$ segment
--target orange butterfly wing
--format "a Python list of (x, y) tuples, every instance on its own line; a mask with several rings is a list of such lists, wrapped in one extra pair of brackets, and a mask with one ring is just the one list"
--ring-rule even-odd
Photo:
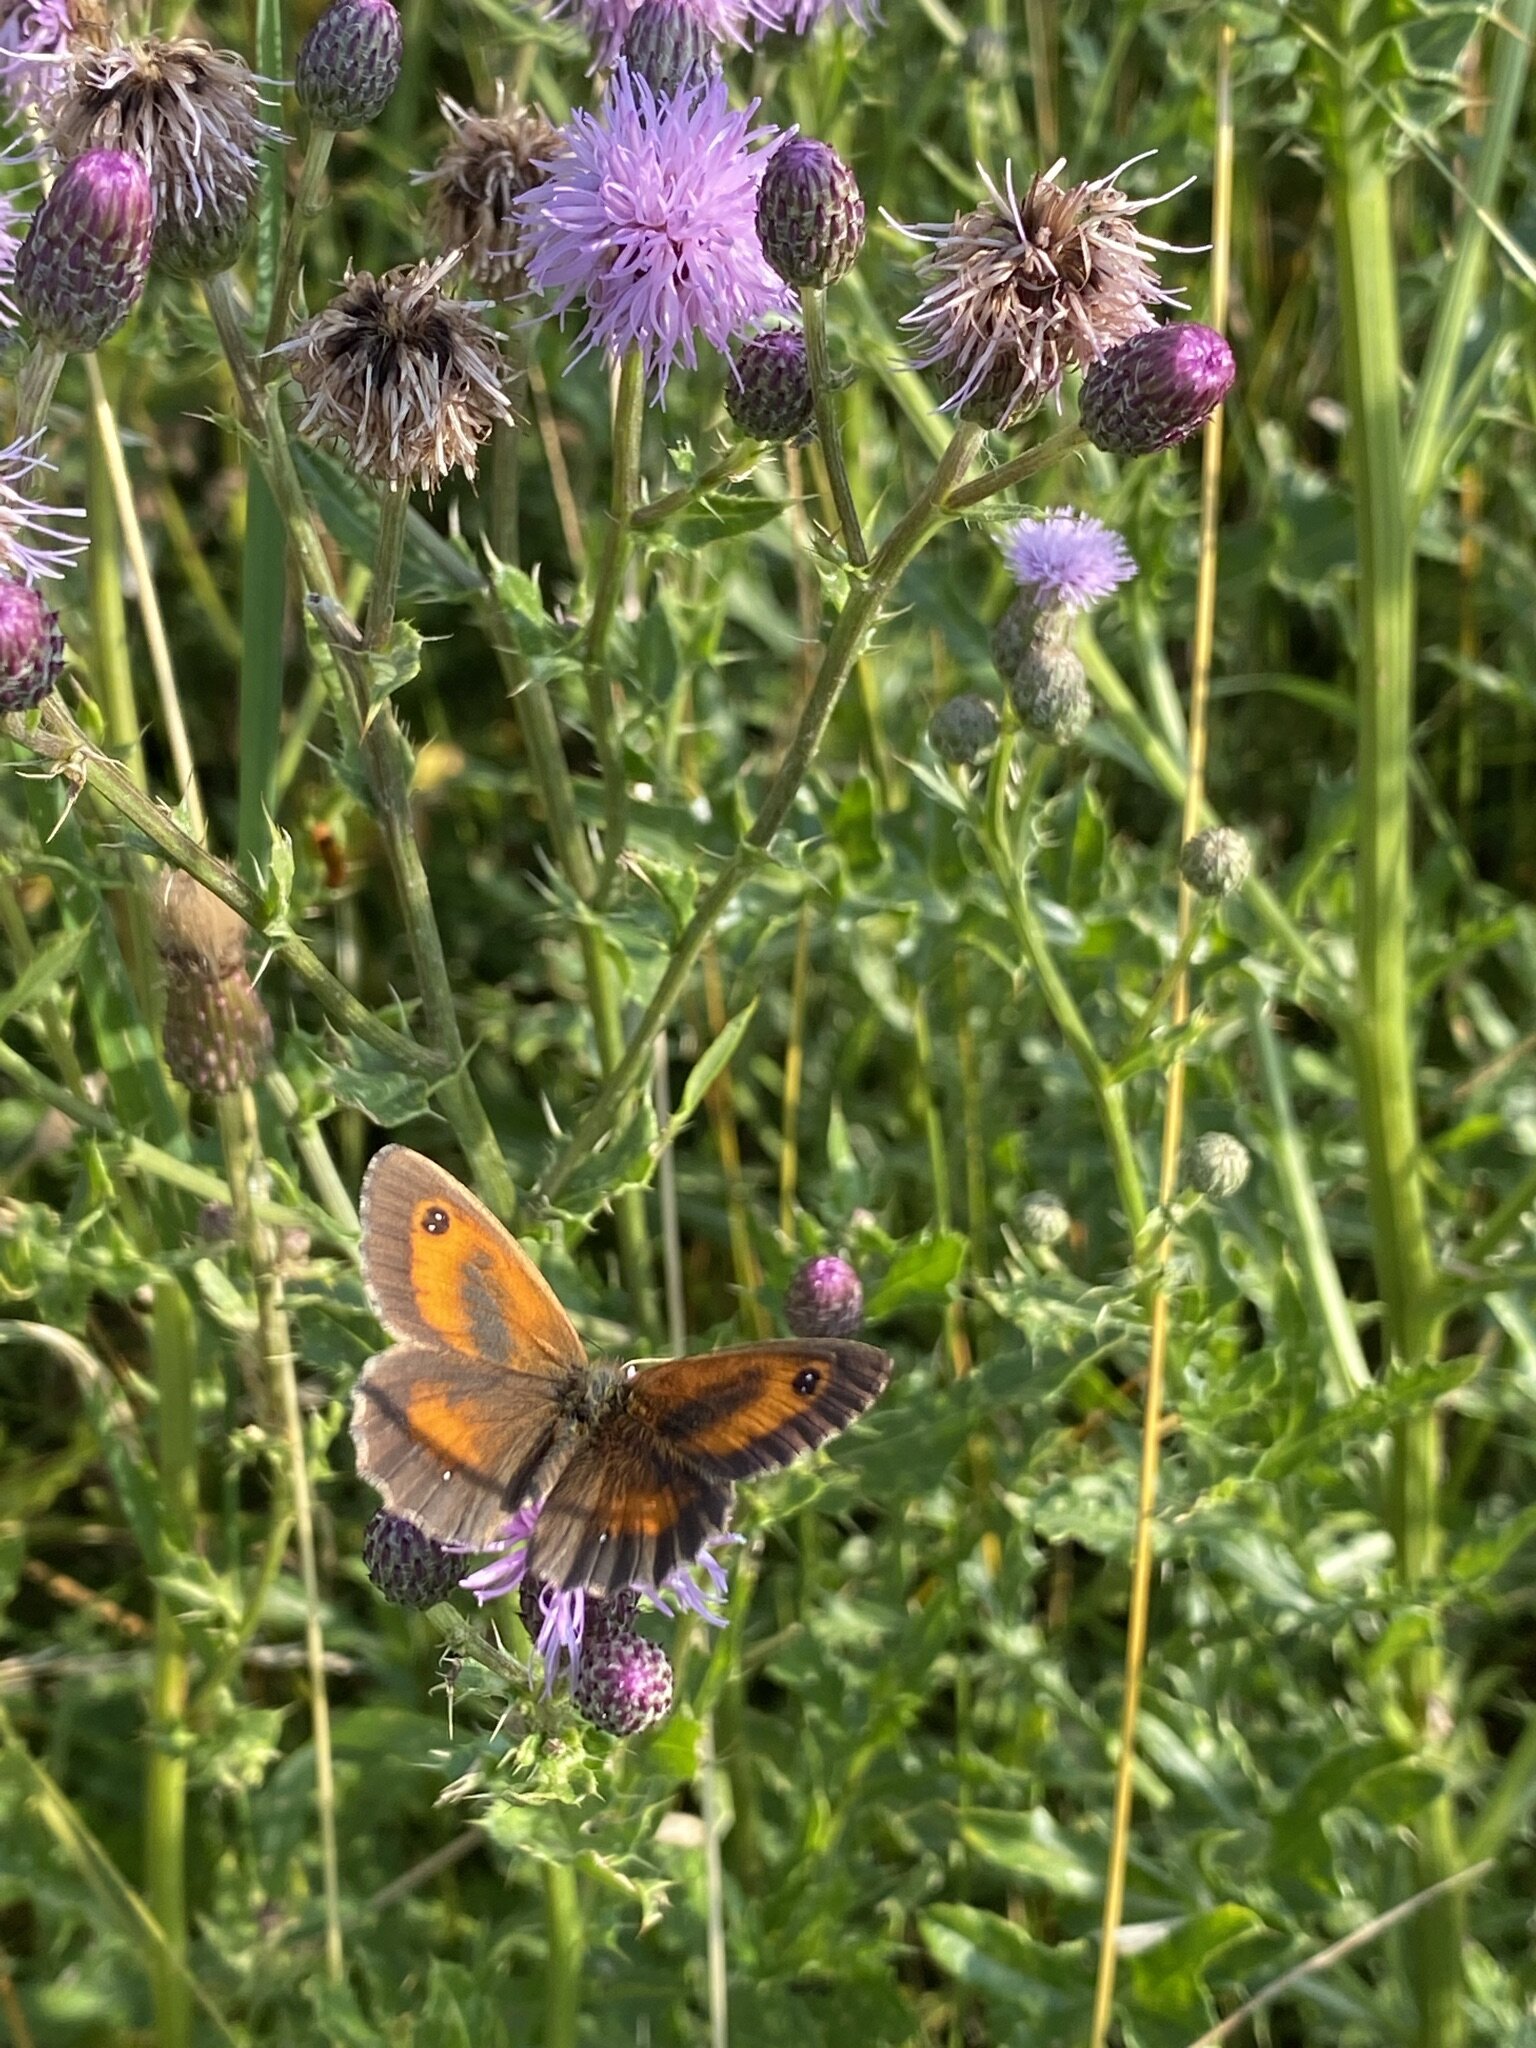
[(439, 1541), (482, 1549), (496, 1537), (506, 1517), (536, 1489), (540, 1471), (567, 1435), (560, 1408), (563, 1390), (587, 1373), (584, 1347), (556, 1298), (519, 1245), (482, 1203), (442, 1168), (404, 1147), (391, 1146), (378, 1153), (364, 1180), (362, 1265), (370, 1301), (384, 1326), (401, 1341), (368, 1361), (355, 1391), (352, 1423), (359, 1473), (377, 1488), (388, 1508), (411, 1519)]
[(535, 1577), (566, 1589), (581, 1586), (601, 1595), (631, 1583), (659, 1585), (676, 1566), (693, 1560), (709, 1537), (722, 1531), (729, 1516), (734, 1480), (785, 1465), (842, 1430), (871, 1404), (888, 1383), (893, 1361), (874, 1347), (842, 1340), (783, 1340), (667, 1362), (641, 1372), (568, 1462), (546, 1500), (533, 1536), (529, 1568)]

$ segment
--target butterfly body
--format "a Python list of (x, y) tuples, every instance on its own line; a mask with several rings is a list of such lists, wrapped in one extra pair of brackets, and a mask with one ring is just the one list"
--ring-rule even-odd
[(352, 1426), (360, 1470), (390, 1506), (442, 1542), (488, 1549), (519, 1507), (540, 1504), (530, 1548), (529, 1572), (545, 1584), (603, 1594), (631, 1584), (657, 1585), (727, 1526), (736, 1480), (783, 1465), (845, 1427), (884, 1390), (892, 1364), (884, 1352), (848, 1340), (781, 1340), (636, 1369), (590, 1363), (567, 1315), (522, 1248), (471, 1193), (424, 1156), (391, 1145), (372, 1161), (363, 1190), (363, 1271), (372, 1306), (397, 1342), (368, 1361), (355, 1395)]

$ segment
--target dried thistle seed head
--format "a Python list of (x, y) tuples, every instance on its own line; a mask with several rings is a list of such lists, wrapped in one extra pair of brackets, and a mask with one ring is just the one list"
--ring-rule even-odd
[(865, 238), (865, 205), (852, 170), (828, 144), (803, 136), (794, 136), (774, 150), (763, 173), (757, 196), (757, 232), (767, 263), (787, 282), (798, 287), (824, 288), (844, 276), (857, 259)]
[(363, 1534), (362, 1557), (369, 1579), (385, 1599), (399, 1606), (424, 1609), (451, 1598), (463, 1573), (463, 1555), (446, 1549), (406, 1518), (381, 1508), (375, 1512)]
[(513, 209), (516, 198), (545, 181), (544, 162), (563, 150), (563, 138), (538, 107), (523, 107), (507, 98), (504, 86), (498, 83), (494, 113), (471, 112), (446, 95), (439, 100), (451, 137), (433, 169), (419, 178), (429, 189), (426, 218), (429, 233), (443, 251), (461, 250), (466, 273), (476, 283), (502, 298), (523, 290), (524, 280), (518, 253), (520, 226)]
[(998, 714), (992, 704), (979, 694), (963, 693), (950, 699), (934, 713), (928, 728), (929, 741), (941, 759), (953, 765), (972, 766), (996, 744), (1000, 726)]
[(364, 126), (376, 119), (386, 106), (398, 82), (402, 65), (403, 39), (401, 20), (391, 0), (333, 0), (310, 29), (300, 46), (295, 69), (295, 95), (313, 124), (336, 131)]
[(271, 1022), (246, 969), (247, 928), (238, 915), (199, 883), (179, 870), (161, 875), (153, 894), (157, 946), (166, 972), (166, 1004), (163, 1032), (164, 1059), (174, 1078), (192, 1090), (216, 1096), (232, 1093), (253, 1081), (266, 1065), (272, 1042)]
[(473, 477), (479, 448), (497, 423), (515, 416), (503, 388), (504, 364), (500, 343), (475, 303), (455, 300), (440, 287), (458, 260), (456, 254), (392, 270), (377, 278), (366, 272), (351, 273), (334, 301), (282, 346), (308, 403), (299, 423), (301, 434), (339, 447), (359, 472), (382, 483), (433, 488), (455, 467)]
[(1146, 455), (1181, 442), (1196, 432), (1223, 401), (1235, 381), (1236, 367), (1231, 348), (1220, 333), (1197, 323), (1176, 323), (1148, 330), (1110, 350), (1085, 374), (1080, 397), (1080, 422), (1090, 441), (1101, 450), (1123, 456)]
[(1251, 849), (1241, 832), (1229, 827), (1210, 827), (1184, 843), (1179, 856), (1179, 872), (1192, 889), (1203, 898), (1217, 900), (1242, 888), (1251, 875), (1253, 862)]
[(65, 167), (38, 209), (15, 260), (15, 298), (35, 336), (57, 350), (84, 353), (95, 349), (123, 324), (142, 293), (149, 269), (153, 236), (153, 200), (148, 172), (138, 157), (119, 149), (86, 150)]
[(32, 709), (53, 691), (63, 662), (64, 642), (58, 615), (48, 607), (36, 590), (21, 582), (0, 579), (0, 712), (7, 713)]
[(1212, 1199), (1225, 1200), (1237, 1194), (1246, 1183), (1251, 1172), (1252, 1158), (1246, 1146), (1231, 1133), (1214, 1132), (1202, 1135), (1191, 1148), (1188, 1170), (1189, 1183), (1200, 1193)]
[(118, 148), (137, 156), (147, 167), (155, 196), (155, 264), (174, 275), (205, 277), (232, 264), (249, 229), (258, 182), (260, 149), (279, 132), (260, 118), (260, 84), (239, 56), (193, 38), (151, 36), (101, 49), (77, 49), (66, 86), (50, 108), (51, 138), (58, 156), (68, 161), (93, 148)]
[(793, 1334), (804, 1337), (850, 1336), (859, 1329), (863, 1318), (864, 1298), (859, 1276), (848, 1261), (835, 1254), (816, 1257), (801, 1265), (792, 1278), (785, 1299), (785, 1317)]
[(769, 442), (793, 442), (809, 434), (814, 422), (814, 399), (803, 336), (796, 330), (786, 328), (767, 331), (744, 344), (734, 357), (733, 374), (725, 389), (725, 405), (729, 416), (744, 435)]
[(1037, 1190), (1026, 1197), (1019, 1212), (1020, 1231), (1026, 1243), (1037, 1248), (1049, 1248), (1062, 1241), (1071, 1230), (1071, 1215), (1060, 1196), (1048, 1190)]
[(672, 1706), (674, 1673), (661, 1647), (633, 1633), (617, 1631), (585, 1644), (572, 1691), (572, 1700), (582, 1717), (602, 1731), (621, 1737), (636, 1734), (664, 1719)]
[(921, 303), (901, 320), (918, 344), (914, 367), (935, 370), (946, 388), (945, 407), (995, 429), (1015, 425), (1056, 392), (1068, 367), (1085, 367), (1110, 348), (1153, 324), (1152, 306), (1177, 303), (1161, 286), (1149, 252), (1163, 246), (1140, 234), (1135, 217), (1155, 200), (1133, 201), (1115, 186), (1115, 175), (1067, 188), (1056, 183), (1060, 161), (1017, 194), (1010, 164), (1002, 191), (982, 172), (988, 196), (982, 205), (949, 223), (914, 228), (913, 235), (934, 245), (918, 271), (930, 288)]
[(632, 75), (644, 78), (656, 94), (672, 94), (684, 88), (706, 84), (722, 70), (714, 28), (688, 0), (641, 0), (625, 28), (622, 55)]
[(1092, 719), (1092, 699), (1082, 662), (1067, 644), (1035, 641), (1009, 679), (1010, 700), (1023, 725), (1037, 740), (1064, 747), (1078, 738)]

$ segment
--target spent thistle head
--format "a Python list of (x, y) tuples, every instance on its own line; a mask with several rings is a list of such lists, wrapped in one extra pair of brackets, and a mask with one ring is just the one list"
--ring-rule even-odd
[(522, 291), (524, 281), (519, 251), (522, 230), (514, 211), (515, 200), (544, 182), (547, 162), (564, 146), (560, 135), (537, 106), (523, 107), (508, 99), (503, 84), (497, 82), (495, 111), (485, 114), (468, 110), (446, 95), (439, 100), (450, 138), (432, 170), (419, 176), (428, 190), (427, 231), (442, 252), (460, 250), (468, 278), (500, 299)]

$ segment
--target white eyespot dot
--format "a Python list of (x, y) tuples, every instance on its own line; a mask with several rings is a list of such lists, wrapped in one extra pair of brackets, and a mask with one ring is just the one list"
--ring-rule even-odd
[(607, 1543), (610, 1539), (609, 1532), (604, 1531), (599, 1533), (598, 1541), (600, 1546)]
[(453, 1474), (451, 1470), (445, 1470), (442, 1475), (442, 1480), (445, 1485), (451, 1481)]

